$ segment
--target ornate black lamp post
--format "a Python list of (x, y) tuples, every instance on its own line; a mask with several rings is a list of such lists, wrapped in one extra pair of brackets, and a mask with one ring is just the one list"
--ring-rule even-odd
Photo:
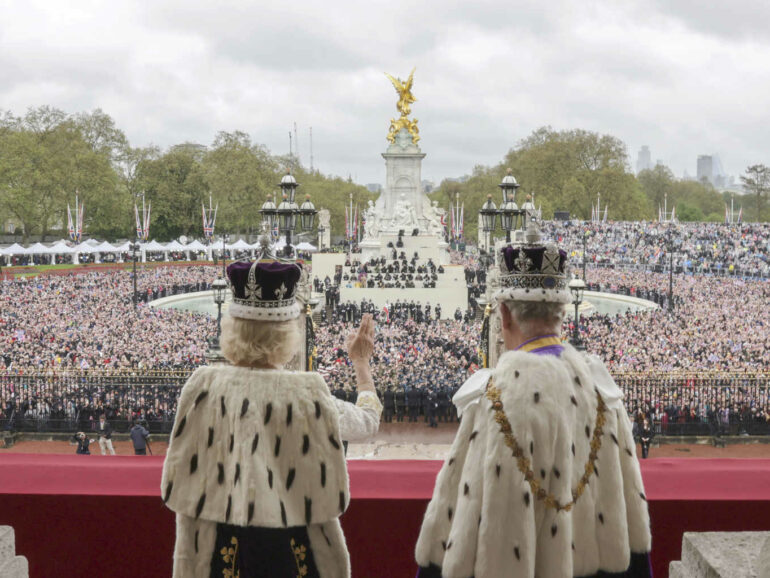
[(509, 168), (507, 174), (499, 185), (502, 192), (502, 203), (498, 209), (493, 201), (491, 194), (487, 196), (487, 200), (479, 212), (482, 220), (482, 227), (485, 233), (490, 234), (495, 230), (497, 215), (500, 215), (500, 225), (506, 234), (506, 242), (511, 243), (511, 232), (526, 227), (526, 213), (523, 209), (519, 209), (514, 199), (516, 189), (520, 186), (516, 181)]
[(134, 241), (129, 243), (129, 249), (132, 253), (133, 265), (133, 270), (132, 274), (133, 280), (133, 305), (135, 312), (138, 304), (137, 273), (137, 252), (140, 247), (139, 241)]
[(225, 301), (225, 297), (227, 289), (227, 283), (223, 277), (218, 277), (212, 284), (213, 299), (218, 308), (217, 325), (217, 333), (214, 342), (216, 348), (219, 348), (219, 341), (221, 333), (222, 306)]
[(288, 259), (292, 254), (291, 240), (292, 234), (297, 228), (297, 217), (300, 216), (300, 223), (303, 230), (308, 231), (313, 228), (315, 216), (317, 212), (308, 195), (300, 208), (295, 201), (296, 188), (300, 185), (288, 171), (281, 180), (280, 186), (282, 191), (282, 202), (276, 207), (270, 196), (260, 210), (264, 224), (272, 231), (276, 223), (280, 232), (285, 235), (285, 244), (284, 253)]
[(573, 296), (573, 303), (575, 307), (574, 326), (573, 335), (570, 343), (577, 349), (585, 349), (579, 334), (579, 323), (580, 319), (579, 310), (579, 306), (583, 300), (583, 296), (586, 286), (584, 281), (576, 277), (569, 282), (569, 289)]
[(318, 212), (310, 199), (309, 193), (300, 207), (299, 211), (302, 230), (305, 231), (313, 230), (315, 218)]
[(273, 200), (273, 195), (269, 193), (259, 212), (262, 214), (263, 229), (267, 229), (267, 234), (271, 235), (277, 219), (277, 208)]
[(495, 230), (497, 214), (498, 214), (497, 208), (495, 204), (492, 200), (492, 195), (488, 194), (486, 203), (482, 207), (480, 211), (482, 218), (482, 227), (485, 232), (489, 233)]
[[(506, 174), (499, 185), (502, 195), (502, 201), (499, 209), (501, 217), (501, 228), (506, 231), (506, 242), (510, 243), (511, 240), (510, 235), (511, 231), (527, 225), (524, 221), (526, 217), (524, 211), (519, 211), (514, 199), (516, 191), (520, 186), (512, 174), (512, 169), (508, 168)], [(521, 218), (522, 222), (518, 223)]]

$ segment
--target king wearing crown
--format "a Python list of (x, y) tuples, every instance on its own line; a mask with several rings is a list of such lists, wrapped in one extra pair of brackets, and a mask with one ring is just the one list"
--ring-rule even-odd
[(542, 243), (537, 229), (531, 224), (523, 244), (503, 248), (500, 254), (501, 286), (494, 297), (502, 322), (502, 339), (506, 350), (493, 370), (478, 370), (452, 399), (463, 419), (448, 457), (439, 474), (431, 502), (427, 508), (415, 552), (421, 578), (499, 578), (505, 576), (555, 578), (618, 576), (650, 578), (649, 553), (651, 545), (648, 510), (629, 418), (622, 404), (622, 394), (599, 358), (580, 353), (560, 339), (565, 304), (569, 302), (567, 255), (555, 245)]
[(301, 335), (299, 322), (300, 308), (295, 297), (302, 270), (298, 264), (274, 259), (265, 248), (270, 244), (264, 239), (262, 257), (254, 262), (237, 261), (226, 269), (233, 299), (222, 325), (221, 351), (230, 364), (197, 368), (182, 390), (163, 471), (161, 491), (165, 505), (176, 513), (175, 577), (210, 577), (269, 578), (290, 576), (342, 578), (350, 575), (349, 559), (338, 517), (347, 509), (350, 495), (342, 440), (365, 440), (377, 433), (381, 410), (368, 365), (373, 351), (374, 324), (370, 316), (364, 316), (358, 331), (349, 337), (348, 353), (356, 372), (359, 393), (356, 405), (335, 399), (319, 373), (286, 371), (283, 367), (296, 353)]

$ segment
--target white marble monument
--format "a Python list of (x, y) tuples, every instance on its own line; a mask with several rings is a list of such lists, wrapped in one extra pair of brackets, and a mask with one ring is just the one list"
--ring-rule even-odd
[(389, 146), (382, 156), (385, 160), (386, 170), (385, 188), (374, 204), (370, 203), (364, 214), (366, 222), (363, 242), (360, 244), (364, 260), (391, 252), (388, 243), (397, 245), (399, 232), (403, 232), (401, 249), (410, 253), (417, 251), (422, 258), (430, 258), (437, 262), (448, 263), (448, 244), (444, 241), (443, 209), (439, 208), (436, 202), (432, 203), (422, 189), (421, 164), (426, 155), (417, 144), (420, 139), (416, 119), (409, 119), (410, 104), (416, 100), (411, 93), (414, 70), (406, 82), (389, 76), (399, 95), (397, 107), (401, 114), (400, 119), (392, 119), (388, 136)]

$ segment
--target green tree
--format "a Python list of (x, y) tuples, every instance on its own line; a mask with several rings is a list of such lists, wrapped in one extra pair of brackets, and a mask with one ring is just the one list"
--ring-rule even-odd
[[(217, 218), (217, 229), (229, 233), (252, 234), (257, 232), (261, 219), (258, 211), (264, 202), (268, 194), (277, 189), (280, 180), (278, 163), (271, 156), (265, 147), (253, 144), (247, 134), (242, 132), (219, 132), (210, 149), (203, 158), (201, 168), (208, 188), (205, 197), (210, 192), (219, 204), (219, 210)], [(201, 227), (199, 216), (198, 221), (198, 235)], [(200, 202), (196, 210), (200, 214)]]
[(61, 111), (47, 106), (29, 110), (25, 116), (4, 124), (0, 138), (0, 206), (21, 223), (23, 236), (26, 241), (30, 235), (39, 234), (43, 240), (54, 230), (63, 231), (66, 220), (66, 207), (78, 193), (92, 211), (86, 213), (85, 229), (103, 218), (106, 223), (112, 219), (111, 205), (106, 201), (115, 194), (116, 176), (106, 153), (96, 150), (87, 142), (78, 126)]
[[(157, 158), (150, 158), (140, 161), (137, 168), (137, 182), (145, 196), (145, 201), (151, 203), (150, 236), (160, 240), (167, 241), (183, 235), (201, 236), (200, 207), (208, 188), (201, 165), (206, 153), (205, 148), (198, 145), (188, 143), (171, 147), (168, 151)], [(141, 209), (141, 192), (134, 200)]]
[(770, 190), (770, 168), (762, 164), (758, 164), (747, 167), (746, 174), (740, 177), (745, 191), (754, 196), (756, 209), (756, 220), (761, 222), (762, 205), (764, 204), (765, 198)]

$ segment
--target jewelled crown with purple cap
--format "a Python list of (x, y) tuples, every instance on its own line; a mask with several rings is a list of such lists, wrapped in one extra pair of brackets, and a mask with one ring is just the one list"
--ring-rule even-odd
[(253, 262), (237, 261), (227, 267), (227, 275), (233, 297), (229, 310), (230, 316), (245, 319), (267, 321), (285, 321), (295, 319), (300, 316), (300, 307), (295, 298), (296, 291), (301, 275), (301, 266), (295, 263), (279, 261), (275, 259), (263, 258)]
[(559, 303), (570, 303), (572, 299), (568, 285), (568, 261), (566, 252), (552, 243), (545, 244), (541, 242), (540, 231), (534, 223), (530, 223), (525, 235), (525, 243), (517, 245), (509, 245), (503, 248), (500, 256), (501, 286), (494, 297), (499, 301), (537, 301)]

